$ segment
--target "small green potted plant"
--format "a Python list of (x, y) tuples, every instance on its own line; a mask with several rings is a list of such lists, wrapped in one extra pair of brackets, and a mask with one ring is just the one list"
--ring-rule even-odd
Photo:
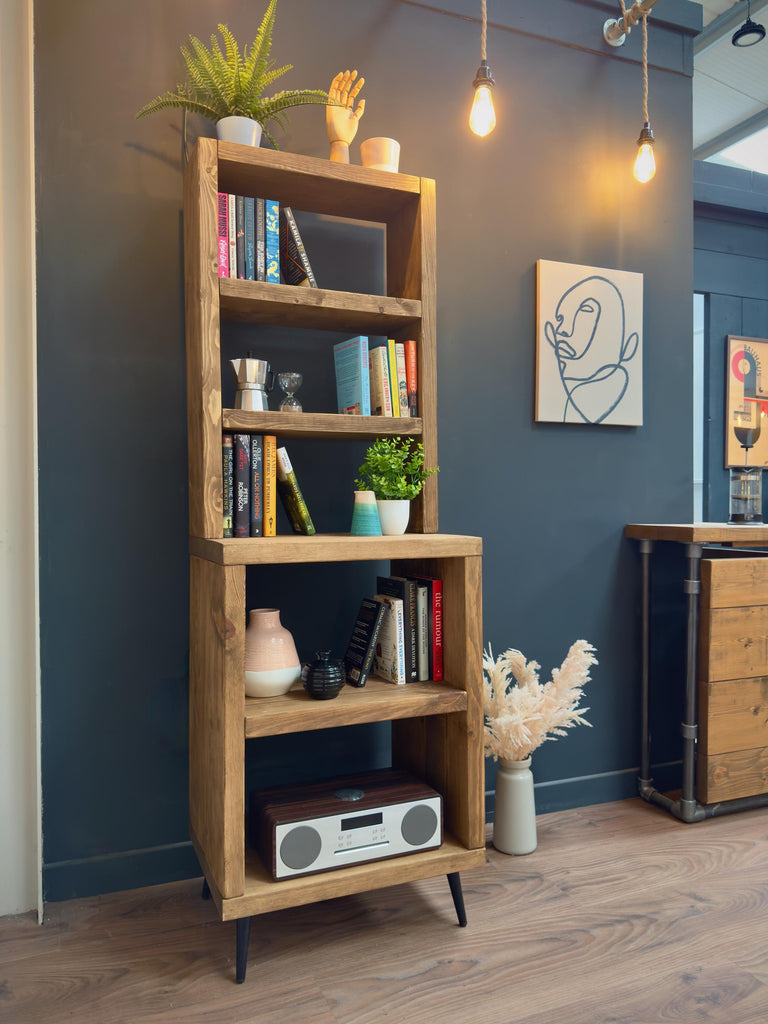
[(189, 36), (189, 43), (180, 47), (187, 73), (187, 81), (156, 97), (137, 112), (139, 118), (170, 108), (180, 108), (216, 121), (218, 139), (243, 143), (260, 146), (262, 133), (277, 150), (277, 143), (265, 124), (273, 120), (285, 131), (288, 123), (286, 112), (289, 108), (312, 104), (328, 104), (328, 93), (322, 90), (287, 90), (265, 98), (264, 92), (274, 81), (292, 68), (291, 63), (277, 68), (270, 55), (277, 0), (270, 1), (254, 41), (242, 54), (233, 35), (226, 25), (217, 25), (225, 44), (223, 53), (217, 36), (212, 33), (210, 50), (195, 36)]
[(409, 438), (398, 437), (379, 437), (369, 447), (358, 471), (360, 475), (354, 484), (359, 491), (372, 491), (376, 499), (382, 534), (393, 535), (405, 533), (409, 520), (411, 500), (419, 495), (427, 478), (438, 471), (440, 467), (424, 468), (424, 445)]

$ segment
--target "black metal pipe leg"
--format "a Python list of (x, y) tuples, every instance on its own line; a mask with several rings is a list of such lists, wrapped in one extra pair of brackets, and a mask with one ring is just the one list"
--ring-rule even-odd
[(466, 927), (467, 921), (459, 872), (454, 872), (447, 875), (448, 880), (452, 896), (460, 927)]
[(236, 921), (236, 933), (237, 937), (236, 956), (236, 982), (239, 984), (244, 982), (246, 973), (251, 922), (251, 917), (244, 917)]

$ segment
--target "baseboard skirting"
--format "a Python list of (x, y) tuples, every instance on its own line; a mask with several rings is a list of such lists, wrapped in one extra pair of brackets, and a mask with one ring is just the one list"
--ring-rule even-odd
[[(583, 806), (637, 797), (639, 768), (633, 768), (545, 782), (534, 782), (536, 813), (541, 814)], [(663, 792), (681, 788), (682, 762), (677, 761), (652, 766), (652, 779), (656, 788)], [(490, 789), (485, 792), (486, 821), (491, 822), (493, 817), (495, 790)], [(535, 781), (535, 763), (533, 767)]]
[(56, 902), (191, 878), (202, 875), (191, 841), (59, 862), (43, 864), (43, 898), (45, 902)]

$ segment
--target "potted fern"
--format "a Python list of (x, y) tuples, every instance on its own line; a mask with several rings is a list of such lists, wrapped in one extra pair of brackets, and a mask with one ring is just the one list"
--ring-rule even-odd
[(367, 449), (364, 461), (359, 468), (359, 477), (354, 484), (359, 491), (372, 491), (376, 499), (382, 534), (387, 535), (404, 534), (407, 527), (410, 513), (410, 503), (421, 491), (428, 476), (438, 472), (438, 467), (424, 468), (424, 445), (409, 438), (393, 437), (379, 437)]
[(329, 97), (324, 90), (287, 90), (265, 97), (264, 92), (274, 81), (292, 68), (291, 63), (277, 68), (270, 55), (277, 0), (270, 1), (254, 41), (241, 52), (236, 40), (226, 25), (217, 25), (224, 42), (223, 52), (217, 36), (212, 33), (210, 50), (196, 37), (190, 35), (188, 44), (180, 47), (187, 74), (187, 81), (156, 97), (137, 112), (136, 117), (140, 118), (170, 108), (180, 108), (216, 121), (218, 138), (223, 141), (232, 141), (259, 146), (263, 134), (275, 148), (279, 148), (273, 136), (266, 126), (272, 120), (285, 131), (288, 123), (286, 111), (291, 108), (311, 104), (327, 105)]

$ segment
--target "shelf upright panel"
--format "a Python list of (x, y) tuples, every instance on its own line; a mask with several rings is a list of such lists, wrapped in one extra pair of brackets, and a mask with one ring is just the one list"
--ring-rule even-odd
[(244, 877), (243, 823), (245, 814), (243, 725), (245, 700), (243, 687), (245, 600), (245, 566), (222, 566), (194, 556), (190, 560), (190, 768), (189, 789), (191, 830), (218, 891), (225, 897), (237, 896), (243, 893)]
[[(401, 207), (387, 222), (387, 293), (421, 301), (422, 314), (419, 328), (415, 331), (401, 330), (397, 335), (397, 341), (415, 337), (417, 344), (417, 369), (419, 413), (423, 426), (422, 440), (426, 467), (438, 465), (437, 434), (436, 340), (436, 212), (435, 181), (421, 177), (418, 197)], [(436, 473), (426, 480), (422, 493), (413, 503), (409, 530), (418, 533), (435, 533), (438, 529), (438, 479)]]
[(217, 199), (218, 185), (216, 140), (200, 139), (192, 152), (184, 177), (184, 249), (189, 483), (189, 519), (191, 536), (220, 538), (222, 534), (222, 486), (220, 360)]

